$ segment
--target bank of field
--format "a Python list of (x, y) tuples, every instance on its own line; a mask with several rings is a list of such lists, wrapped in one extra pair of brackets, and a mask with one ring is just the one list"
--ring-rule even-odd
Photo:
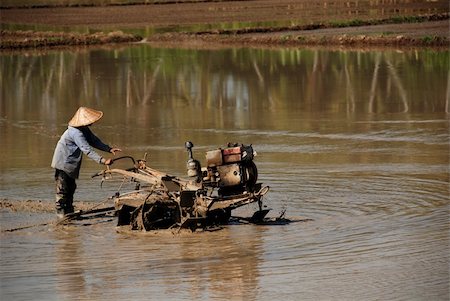
[(366, 1), (280, 0), (228, 1), (189, 0), (165, 1), (113, 1), (81, 0), (77, 1), (23, 0), (3, 0), (0, 8), (2, 26), (0, 48), (6, 49), (41, 48), (46, 47), (127, 43), (145, 40), (150, 43), (218, 44), (263, 45), (341, 45), (362, 46), (379, 45), (445, 47), (449, 46), (448, 2), (440, 0), (429, 2)]

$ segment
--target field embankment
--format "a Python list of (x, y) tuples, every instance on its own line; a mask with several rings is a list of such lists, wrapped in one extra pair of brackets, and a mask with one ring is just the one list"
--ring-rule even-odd
[[(83, 46), (105, 44), (135, 42), (144, 39), (147, 43), (166, 44), (209, 45), (213, 43), (223, 45), (250, 45), (291, 46), (314, 45), (367, 46), (407, 46), (446, 47), (450, 45), (448, 1), (439, 0), (428, 2), (380, 2), (304, 0), (202, 1), (193, 0), (140, 2), (132, 1), (118, 4), (113, 1), (70, 1), (70, 6), (41, 5), (44, 0), (37, 6), (29, 5), (18, 7), (0, 8), (2, 28), (0, 39), (0, 49), (27, 49), (66, 46)], [(81, 27), (101, 33), (81, 33), (70, 30)], [(16, 25), (33, 27), (33, 31), (22, 31), (14, 29)], [(52, 28), (65, 28), (64, 34)], [(44, 27), (51, 28), (47, 31), (36, 29)], [(125, 31), (140, 34), (124, 34)]]
[(83, 46), (109, 44), (137, 42), (143, 39), (137, 35), (127, 34), (120, 31), (105, 33), (102, 32), (91, 34), (56, 32), (26, 31), (20, 31), (0, 30), (0, 49), (19, 49), (42, 48), (69, 46)]

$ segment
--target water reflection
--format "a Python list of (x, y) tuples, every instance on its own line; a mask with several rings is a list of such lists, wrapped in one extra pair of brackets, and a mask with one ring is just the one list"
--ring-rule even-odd
[[(19, 55), (2, 56), (2, 86), (9, 88), (2, 90), (2, 117), (17, 113), (26, 115), (16, 116), (21, 120), (30, 120), (26, 114), (51, 124), (66, 119), (56, 113), (66, 108), (75, 107), (80, 103), (95, 106), (128, 108), (155, 103), (171, 106), (203, 106), (207, 108), (229, 108), (240, 111), (254, 107), (268, 107), (274, 110), (288, 106), (309, 110), (320, 108), (333, 112), (405, 112), (410, 113), (426, 111), (435, 112), (444, 111), (446, 105), (446, 88), (448, 80), (448, 53), (423, 51), (395, 52), (296, 50), (227, 49), (219, 51), (203, 51), (176, 49), (157, 49), (143, 46), (113, 51), (94, 51), (83, 53), (59, 52), (42, 55), (23, 56)], [(122, 111), (112, 110), (116, 116), (122, 116)]]
[(68, 300), (69, 299), (88, 299), (87, 283), (85, 277), (88, 275), (85, 273), (87, 266), (86, 260), (87, 254), (83, 253), (84, 243), (80, 236), (81, 235), (72, 229), (68, 231), (64, 230), (55, 232), (55, 238), (57, 242), (55, 247), (56, 263), (56, 268), (57, 276), (55, 282), (55, 286), (57, 290), (58, 299)]
[[(178, 299), (292, 300), (355, 299), (371, 300), (386, 299), (448, 299), (449, 122), (448, 117), (450, 78), (448, 52), (416, 51), (355, 51), (238, 49), (202, 50), (152, 48), (142, 45), (124, 49), (1, 56), (0, 136), (2, 148), (0, 159), (0, 197), (51, 200), (53, 196), (52, 170), (49, 166), (55, 143), (75, 110), (82, 104), (105, 110), (104, 118), (95, 126), (95, 131), (110, 144), (121, 146), (126, 154), (140, 157), (147, 151), (150, 166), (178, 175), (184, 175), (187, 155), (183, 145), (186, 140), (195, 141), (194, 156), (204, 162), (204, 151), (230, 141), (252, 143), (259, 154), (256, 158), (261, 182), (272, 186), (265, 199), (275, 215), (284, 207), (290, 217), (304, 216), (314, 221), (279, 227), (231, 226), (221, 231), (184, 236), (132, 235), (115, 233), (113, 225), (78, 227), (56, 233), (34, 229), (24, 232), (0, 234), (2, 297), (17, 299), (37, 296), (43, 299), (79, 298), (92, 299)], [(105, 184), (102, 189), (89, 178), (100, 166), (85, 160), (75, 200), (101, 200), (110, 195)], [(0, 211), (2, 222), (15, 219)], [(23, 214), (20, 221), (29, 221), (29, 214)]]
[[(58, 293), (57, 299), (97, 300), (110, 298), (115, 299), (121, 298), (137, 300), (149, 295), (158, 300), (173, 296), (177, 299), (194, 300), (201, 300), (213, 298), (232, 300), (257, 300), (259, 276), (258, 271), (261, 259), (263, 229), (248, 227), (237, 229), (233, 227), (218, 232), (208, 233), (174, 235), (168, 232), (148, 235), (142, 234), (129, 235), (125, 234), (112, 235), (109, 227), (94, 227), (99, 233), (93, 234), (92, 229), (72, 226), (56, 230), (52, 235), (56, 241), (55, 252), (56, 273), (54, 283)], [(141, 287), (143, 291), (129, 290), (125, 287)], [(24, 272), (19, 268), (16, 272)]]
[[(0, 108), (3, 145), (9, 146), (0, 160), (1, 169), (16, 166), (16, 149), (25, 149), (33, 163), (43, 167), (42, 156), (36, 153), (36, 149), (48, 149), (47, 144), (58, 136), (67, 120), (80, 104), (105, 110), (104, 125), (111, 141), (117, 145), (135, 145), (150, 144), (154, 139), (151, 129), (157, 128), (222, 129), (232, 128), (236, 129), (267, 128), (274, 130), (291, 129), (293, 119), (297, 124), (296, 128), (310, 128), (314, 119), (298, 120), (292, 112), (312, 113), (316, 112), (338, 114), (343, 118), (355, 119), (362, 114), (405, 113), (408, 119), (419, 113), (443, 113), (448, 111), (450, 79), (448, 52), (415, 51), (404, 52), (388, 51), (384, 52), (304, 50), (223, 49), (218, 51), (152, 48), (147, 45), (111, 51), (56, 52), (40, 55), (21, 55), (1, 56), (1, 72), (2, 100)], [(23, 135), (21, 139), (14, 139), (19, 131), (33, 132), (37, 135)], [(166, 141), (172, 141), (171, 132), (165, 131)], [(145, 136), (140, 133), (142, 129), (150, 130)]]

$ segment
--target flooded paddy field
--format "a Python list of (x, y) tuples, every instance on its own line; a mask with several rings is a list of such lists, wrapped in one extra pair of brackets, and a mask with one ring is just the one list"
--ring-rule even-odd
[[(446, 51), (287, 49), (222, 48), (217, 50), (170, 48), (153, 48), (146, 44), (131, 47), (74, 51), (54, 51), (0, 56), (1, 69), (0, 136), (3, 154), (0, 158), (0, 198), (53, 203), (54, 183), (50, 163), (55, 144), (76, 109), (82, 105), (104, 110), (104, 118), (91, 128), (108, 143), (123, 148), (123, 154), (141, 158), (148, 152), (147, 165), (182, 177), (185, 173), (187, 155), (183, 142), (193, 140), (195, 157), (203, 163), (205, 151), (233, 141), (254, 145), (260, 181), (272, 188), (264, 199), (274, 217), (286, 209), (286, 217), (307, 220), (282, 226), (263, 226), (234, 223), (214, 232), (176, 233), (162, 231), (154, 233), (125, 233), (115, 228), (115, 219), (101, 219), (58, 227), (46, 225), (0, 234), (0, 296), (6, 300), (119, 300), (207, 300), (216, 299), (239, 300), (448, 300), (449, 296), (449, 93), (450, 89), (449, 55)], [(75, 200), (99, 203), (115, 193), (120, 185), (120, 178), (103, 184), (89, 177), (103, 167), (85, 158)], [(3, 208), (0, 212), (1, 230), (53, 221), (55, 215), (46, 211), (33, 212)], [(234, 214), (249, 217), (256, 208), (251, 206)]]

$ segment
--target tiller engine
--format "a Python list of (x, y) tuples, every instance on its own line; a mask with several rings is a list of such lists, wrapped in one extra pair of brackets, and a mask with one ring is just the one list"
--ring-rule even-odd
[(132, 230), (148, 230), (175, 228), (188, 228), (194, 230), (200, 227), (205, 228), (209, 226), (228, 223), (232, 210), (248, 204), (258, 202), (259, 208), (250, 220), (257, 222), (263, 219), (270, 209), (263, 209), (262, 198), (269, 190), (268, 186), (262, 187), (262, 183), (257, 183), (258, 174), (254, 159), (256, 153), (251, 145), (229, 144), (226, 148), (206, 151), (206, 166), (202, 167), (199, 161), (194, 158), (192, 150), (193, 146), (192, 142), (186, 142), (185, 146), (188, 152), (187, 169), (188, 178), (184, 179), (155, 170), (146, 166), (145, 159), (136, 161), (131, 157), (122, 157), (115, 159), (115, 161), (126, 158), (132, 159), (134, 167), (127, 169), (108, 169), (93, 176), (103, 175), (120, 174), (136, 183), (136, 189), (126, 193), (115, 195), (115, 206), (118, 213), (118, 226), (130, 226)]

